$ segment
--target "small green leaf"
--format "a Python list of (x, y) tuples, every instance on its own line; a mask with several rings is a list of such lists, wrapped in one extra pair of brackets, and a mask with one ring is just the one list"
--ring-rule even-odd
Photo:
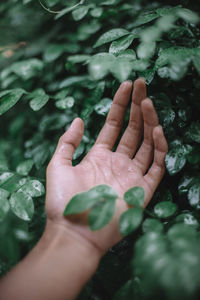
[(89, 64), (89, 71), (91, 76), (94, 80), (98, 80), (101, 79), (106, 76), (109, 72), (113, 65), (112, 65), (115, 60), (115, 59), (114, 55), (107, 53), (99, 53), (91, 58)]
[(88, 55), (84, 55), (78, 54), (80, 55), (76, 55), (68, 56), (67, 61), (73, 63), (73, 64), (77, 63), (81, 63), (85, 62), (90, 59), (90, 56)]
[(56, 102), (55, 104), (57, 108), (61, 109), (62, 110), (69, 109), (67, 108), (72, 108), (74, 106), (75, 100), (73, 97), (69, 96), (61, 100), (57, 101)]
[(99, 7), (97, 7), (93, 9), (90, 11), (91, 16), (97, 18), (101, 17), (103, 13), (103, 8)]
[(120, 52), (121, 51), (125, 50), (130, 46), (134, 39), (134, 36), (132, 35), (128, 35), (126, 36), (125, 36), (121, 38), (116, 41), (113, 41), (111, 45), (110, 44), (109, 53), (115, 54)]
[(10, 208), (10, 207), (7, 197), (3, 197), (1, 191), (0, 194), (0, 222), (2, 222), (6, 216)]
[(13, 194), (12, 193), (10, 200), (10, 205), (13, 212), (16, 215), (21, 219), (25, 221), (29, 221), (32, 219), (34, 212), (34, 206), (32, 198), (29, 195), (22, 192), (18, 192)]
[(42, 95), (35, 98), (30, 101), (30, 106), (32, 109), (32, 110), (36, 111), (40, 110), (43, 106), (45, 106), (49, 99), (49, 96), (45, 94), (46, 95)]
[(47, 47), (45, 50), (44, 54), (44, 58), (45, 62), (49, 62), (48, 63), (55, 61), (58, 57), (60, 57), (63, 52), (64, 52), (64, 48), (62, 44), (61, 45), (57, 44), (52, 44), (48, 46)]
[(106, 32), (102, 35), (100, 37), (97, 41), (93, 47), (95, 48), (105, 44), (111, 42), (120, 38), (126, 35), (130, 34), (130, 32), (122, 28), (115, 28), (117, 29), (113, 29)]
[(135, 22), (134, 22), (132, 27), (135, 27), (146, 24), (158, 18), (160, 16), (156, 13), (147, 12), (147, 13), (142, 14), (137, 18)]
[(130, 75), (132, 70), (133, 70), (133, 63), (128, 59), (123, 57), (119, 57), (119, 55), (113, 62), (111, 67), (110, 70), (113, 75), (120, 81), (118, 82), (122, 82), (128, 79)]
[(98, 230), (102, 228), (108, 224), (110, 222), (114, 215), (115, 209), (115, 199), (103, 199), (103, 201), (100, 200), (97, 204), (92, 207), (89, 213), (89, 225), (91, 230), (94, 231)]
[(10, 194), (10, 192), (4, 189), (0, 188), (0, 198), (8, 198), (9, 194)]
[(149, 232), (162, 232), (164, 227), (163, 226), (163, 225), (159, 220), (151, 218), (148, 218), (143, 222), (142, 227), (144, 233)]
[(124, 193), (124, 200), (130, 205), (132, 205), (136, 207), (143, 207), (144, 203), (145, 196), (145, 192), (143, 188), (138, 186), (137, 186), (130, 189)]
[(39, 197), (45, 194), (45, 189), (43, 185), (40, 181), (36, 180), (29, 180), (31, 181), (27, 181), (19, 190), (19, 192), (23, 192), (25, 194), (29, 195), (31, 197)]
[(17, 166), (16, 170), (18, 174), (26, 176), (27, 175), (28, 175), (32, 168), (34, 163), (32, 159), (28, 159), (30, 160), (27, 160), (21, 163)]
[(170, 217), (175, 214), (177, 210), (177, 206), (173, 202), (167, 201), (162, 201), (164, 202), (159, 202), (159, 203), (155, 205), (154, 209), (154, 213), (155, 213), (157, 217), (162, 218), (166, 218)]
[(187, 131), (188, 136), (194, 141), (198, 143), (200, 143), (200, 122), (192, 122), (190, 126)]
[(90, 208), (96, 204), (100, 201), (105, 200), (115, 200), (119, 197), (118, 196), (114, 190), (110, 187), (105, 185), (98, 185), (100, 186), (96, 186), (89, 190), (89, 191), (77, 194), (71, 198), (65, 209), (64, 214), (65, 215), (71, 215), (75, 214), (80, 213)]
[(10, 178), (14, 176), (14, 173), (10, 172), (3, 172), (0, 176), (0, 185), (4, 184), (4, 183), (10, 179)]
[(110, 109), (112, 104), (112, 100), (109, 98), (105, 98), (103, 99), (99, 102), (99, 103), (94, 106), (94, 109), (98, 115), (106, 116)]
[(22, 95), (26, 93), (23, 89), (19, 88), (15, 88), (17, 89), (7, 90), (0, 93), (0, 115), (1, 115), (6, 112), (11, 108), (19, 101), (22, 96)]
[(66, 207), (64, 211), (64, 216), (76, 214), (83, 212), (87, 210), (97, 203), (99, 195), (94, 191), (95, 192), (87, 192), (79, 193), (72, 197)]
[(199, 209), (200, 209), (200, 182), (196, 182), (198, 183), (194, 183), (190, 188), (188, 192), (188, 199), (191, 206), (196, 208)]
[(34, 58), (33, 59), (29, 59), (22, 61), (14, 63), (11, 67), (12, 71), (21, 78), (26, 81), (35, 76), (38, 76), (38, 72), (39, 72), (43, 69), (44, 65), (44, 64), (41, 60)]
[(181, 8), (177, 10), (177, 15), (183, 19), (184, 21), (195, 24), (199, 22), (200, 18), (199, 18), (198, 14), (188, 9), (184, 8)]
[(90, 5), (83, 5), (79, 7), (72, 12), (73, 19), (76, 21), (78, 21), (84, 18), (87, 14), (90, 8)]
[(139, 207), (137, 207), (129, 209), (120, 216), (119, 223), (119, 227), (120, 233), (124, 236), (131, 234), (132, 232), (138, 228), (142, 221), (143, 217), (143, 209)]
[(168, 153), (165, 158), (166, 167), (168, 171), (171, 176), (174, 175), (180, 171), (181, 171), (184, 166), (186, 162), (185, 152), (183, 148), (184, 147), (178, 146), (176, 147), (171, 149)]

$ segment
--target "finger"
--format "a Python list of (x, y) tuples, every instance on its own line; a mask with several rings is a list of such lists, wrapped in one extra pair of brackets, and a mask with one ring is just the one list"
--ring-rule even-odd
[(56, 158), (64, 160), (67, 164), (71, 165), (72, 163), (72, 158), (75, 151), (82, 139), (84, 131), (84, 124), (81, 118), (76, 118), (72, 123), (68, 130), (63, 134), (59, 140), (54, 156), (54, 158)]
[(99, 134), (99, 135), (95, 144), (100, 145), (111, 150), (113, 147), (115, 143), (120, 132), (121, 128), (123, 124), (124, 117), (130, 97), (132, 89), (132, 84), (130, 81), (126, 81), (121, 84), (120, 87), (115, 95), (110, 111), (106, 119), (106, 121), (102, 129)]
[(146, 87), (145, 80), (142, 78), (138, 78), (134, 83), (134, 87), (131, 106), (130, 117), (128, 126), (123, 135), (118, 146), (116, 151), (124, 154), (131, 158), (132, 158), (136, 151), (138, 146), (138, 144), (141, 138), (143, 126), (143, 121), (141, 109), (141, 104), (142, 100), (146, 98)]
[(154, 150), (154, 158), (153, 163), (147, 174), (143, 177), (149, 187), (151, 192), (151, 196), (152, 196), (158, 186), (164, 175), (165, 171), (165, 157), (168, 151), (168, 145), (161, 126), (160, 125), (153, 129)]
[(154, 145), (153, 138), (153, 131), (156, 126), (158, 126), (159, 122), (158, 117), (152, 102), (151, 100), (147, 98), (147, 99), (143, 100), (141, 105), (142, 109), (143, 116), (144, 122), (144, 139), (141, 146), (138, 151), (134, 159), (134, 164), (138, 166), (144, 175), (151, 162), (153, 158), (153, 149)]

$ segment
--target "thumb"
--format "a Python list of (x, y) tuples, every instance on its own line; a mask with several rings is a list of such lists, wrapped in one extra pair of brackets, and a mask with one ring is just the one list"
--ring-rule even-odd
[(57, 158), (64, 160), (67, 164), (71, 165), (72, 163), (72, 158), (75, 151), (79, 145), (82, 139), (84, 132), (84, 124), (81, 118), (75, 118), (68, 130), (60, 137), (54, 156), (57, 160)]

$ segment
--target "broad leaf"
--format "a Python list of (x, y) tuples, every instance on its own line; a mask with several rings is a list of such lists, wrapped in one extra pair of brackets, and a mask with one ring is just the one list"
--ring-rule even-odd
[(103, 198), (105, 199), (101, 200), (96, 204), (92, 207), (89, 213), (89, 225), (91, 230), (94, 231), (98, 230), (102, 228), (108, 224), (110, 222), (114, 215), (115, 209), (115, 199), (109, 199)]
[(28, 159), (30, 160), (27, 160), (21, 163), (17, 166), (16, 170), (18, 174), (26, 176), (27, 175), (28, 175), (32, 168), (34, 163), (32, 159)]
[(0, 222), (2, 222), (6, 216), (10, 208), (10, 206), (7, 198), (2, 196), (0, 192)]
[(159, 202), (159, 203), (155, 205), (154, 209), (154, 213), (155, 213), (157, 217), (162, 218), (166, 218), (170, 217), (175, 214), (177, 210), (177, 206), (173, 202), (167, 201), (162, 201), (164, 202)]
[(119, 223), (119, 227), (120, 233), (124, 236), (131, 234), (131, 233), (139, 227), (142, 221), (143, 217), (143, 209), (138, 207), (134, 207), (136, 208), (131, 208), (129, 209), (120, 216)]
[(130, 189), (124, 193), (124, 199), (128, 204), (136, 207), (140, 207), (142, 208), (144, 204), (145, 194), (144, 188), (137, 186)]
[(29, 195), (22, 192), (18, 192), (11, 195), (10, 202), (11, 209), (16, 216), (25, 221), (29, 221), (32, 219), (34, 211), (34, 206), (32, 198)]
[(27, 181), (19, 190), (19, 191), (24, 193), (25, 194), (29, 195), (31, 197), (39, 197), (43, 195), (44, 195), (45, 191), (45, 189), (43, 185), (40, 181), (36, 180), (29, 180), (31, 181)]
[(49, 99), (49, 96), (47, 95), (42, 95), (40, 96), (39, 96), (35, 98), (30, 101), (30, 107), (35, 111), (36, 111), (40, 110), (43, 106), (45, 106)]
[(11, 108), (19, 101), (22, 96), (22, 95), (26, 93), (23, 89), (19, 88), (15, 88), (17, 89), (7, 90), (0, 93), (0, 115), (1, 115), (6, 112)]
[(106, 32), (101, 36), (100, 37), (97, 41), (93, 47), (95, 48), (105, 44), (111, 42), (120, 38), (126, 35), (130, 34), (130, 32), (122, 28), (115, 28), (117, 29), (113, 29)]
[(121, 38), (116, 41), (113, 41), (111, 45), (110, 44), (109, 52), (113, 54), (119, 53), (121, 51), (125, 50), (130, 46), (134, 39), (134, 36), (132, 35), (129, 35), (125, 36)]

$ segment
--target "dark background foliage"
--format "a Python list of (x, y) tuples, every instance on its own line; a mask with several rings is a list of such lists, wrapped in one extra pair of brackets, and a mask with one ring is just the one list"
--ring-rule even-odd
[[(112, 97), (120, 82), (127, 79), (135, 80), (139, 75), (145, 77), (148, 84), (148, 95), (152, 98), (169, 143), (169, 152), (166, 158), (167, 172), (150, 205), (145, 212), (144, 222), (134, 234), (126, 238), (106, 254), (96, 274), (84, 289), (80, 299), (153, 299), (197, 299), (200, 285), (200, 237), (199, 233), (200, 185), (200, 175), (199, 171), (200, 159), (199, 147), (200, 139), (200, 103), (199, 99), (200, 83), (199, 79), (200, 69), (200, 34), (198, 13), (200, 9), (199, 1), (142, 1), (130, 0), (84, 1), (69, 12), (64, 14), (68, 8), (76, 5), (79, 1), (46, 0), (41, 3), (31, 0), (18, 1), (10, 0), (0, 3), (0, 116), (0, 274), (2, 275), (21, 259), (35, 244), (40, 237), (45, 223), (44, 199), (45, 169), (54, 151), (59, 136), (67, 129), (73, 118), (80, 116), (84, 119), (86, 130), (83, 141), (74, 155), (74, 164), (78, 163), (86, 152), (90, 149), (110, 107)], [(95, 43), (105, 32), (109, 32), (107, 36), (104, 35), (94, 48)], [(47, 10), (62, 11), (56, 14)], [(119, 28), (118, 32), (112, 30)]]

